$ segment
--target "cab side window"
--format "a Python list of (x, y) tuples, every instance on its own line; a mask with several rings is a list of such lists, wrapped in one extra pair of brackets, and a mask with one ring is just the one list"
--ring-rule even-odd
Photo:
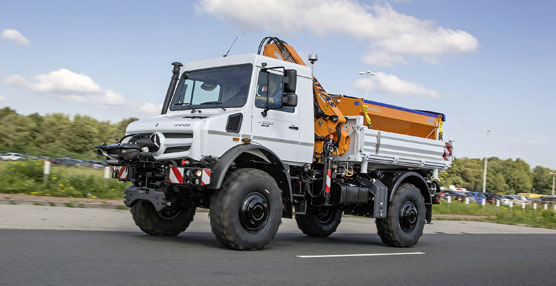
[(294, 113), (295, 107), (285, 107), (278, 108), (282, 105), (281, 101), (284, 93), (283, 88), (283, 77), (282, 75), (260, 71), (257, 84), (256, 98), (255, 103), (256, 107), (263, 109), (266, 107), (267, 99), (268, 101), (268, 107), (271, 109), (285, 112)]

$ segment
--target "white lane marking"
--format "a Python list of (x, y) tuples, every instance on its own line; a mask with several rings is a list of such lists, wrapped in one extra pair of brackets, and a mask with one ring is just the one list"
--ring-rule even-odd
[(404, 253), (380, 253), (358, 254), (350, 254), (328, 255), (298, 255), (295, 257), (302, 258), (327, 258), (346, 257), (358, 257), (379, 256), (390, 256), (411, 255), (422, 255), (427, 253), (421, 252), (406, 252)]

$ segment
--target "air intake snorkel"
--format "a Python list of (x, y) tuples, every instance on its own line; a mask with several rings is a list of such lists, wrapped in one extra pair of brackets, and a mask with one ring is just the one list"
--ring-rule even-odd
[(164, 102), (162, 107), (161, 114), (162, 115), (166, 114), (173, 94), (177, 83), (178, 81), (180, 70), (183, 65), (179, 62), (173, 62), (172, 65), (173, 65), (172, 76), (168, 89)]

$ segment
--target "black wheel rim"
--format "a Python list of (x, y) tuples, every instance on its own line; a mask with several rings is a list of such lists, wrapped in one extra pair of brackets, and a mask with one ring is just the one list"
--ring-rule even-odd
[(418, 216), (419, 216), (417, 208), (413, 202), (411, 201), (405, 201), (400, 209), (399, 221), (402, 229), (402, 230), (406, 232), (410, 232), (414, 230), (416, 227), (418, 220)]
[(180, 210), (176, 207), (166, 207), (158, 212), (161, 217), (167, 220), (170, 220), (175, 218), (180, 214)]
[(247, 231), (252, 232), (256, 232), (260, 230), (265, 226), (267, 221), (268, 221), (270, 209), (266, 196), (259, 192), (252, 192), (247, 194), (243, 200), (239, 211), (240, 219), (242, 225)]
[(324, 209), (320, 209), (317, 211), (317, 215), (316, 217), (318, 221), (322, 223), (326, 223), (330, 221), (333, 218), (334, 212), (331, 208), (322, 208)]

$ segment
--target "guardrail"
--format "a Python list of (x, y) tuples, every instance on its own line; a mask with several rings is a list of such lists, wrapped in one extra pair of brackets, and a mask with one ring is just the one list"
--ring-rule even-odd
[[(515, 203), (511, 201), (506, 205), (502, 205), (502, 201), (498, 199), (493, 203), (487, 203), (488, 200), (482, 199), (480, 203), (483, 208), (487, 205), (494, 205), (498, 208), (505, 206), (512, 210), (514, 209), (514, 207), (524, 210), (529, 208), (535, 210), (539, 209), (556, 211), (556, 203), (552, 202), (533, 202), (529, 203), (523, 202), (519, 203)], [(478, 203), (476, 202), (472, 202), (469, 197), (464, 198), (466, 199), (458, 200), (454, 203), (459, 203), (467, 205)], [(446, 203), (451, 204), (453, 200), (451, 196), (449, 196), (440, 199), (443, 201), (446, 201)]]

